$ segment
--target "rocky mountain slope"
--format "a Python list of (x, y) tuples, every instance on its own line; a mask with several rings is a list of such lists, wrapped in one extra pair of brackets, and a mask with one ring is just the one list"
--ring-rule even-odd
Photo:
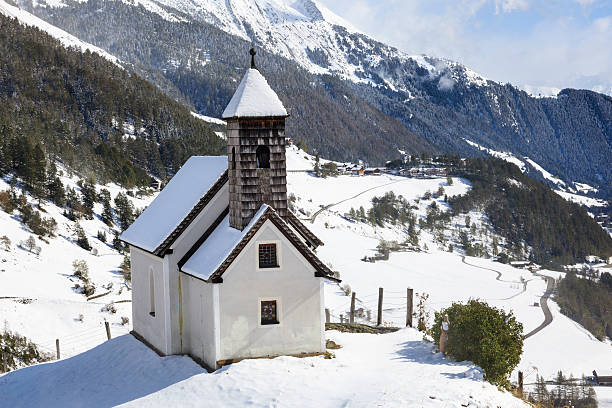
[(480, 155), (480, 151), (465, 142), (466, 138), (486, 147), (530, 157), (550, 171), (567, 180), (585, 182), (599, 187), (602, 195), (610, 197), (612, 174), (608, 163), (612, 154), (612, 97), (585, 90), (562, 90), (556, 98), (534, 98), (513, 86), (488, 80), (456, 62), (425, 56), (410, 56), (356, 31), (317, 3), (310, 1), (258, 0), (140, 1), (136, 3), (96, 0), (77, 2), (32, 3), (28, 0), (19, 0), (20, 5), (74, 34), (132, 63), (160, 87), (206, 115), (218, 116), (229, 99), (234, 83), (225, 80), (229, 74), (235, 81), (245, 63), (245, 51), (253, 42), (263, 49), (260, 62), (269, 80), (291, 111), (295, 138), (301, 139), (324, 155), (338, 159), (366, 159), (377, 164), (396, 155), (395, 149)]

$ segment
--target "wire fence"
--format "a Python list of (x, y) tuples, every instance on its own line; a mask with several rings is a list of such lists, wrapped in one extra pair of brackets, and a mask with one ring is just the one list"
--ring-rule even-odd
[[(36, 346), (41, 353), (45, 354), (53, 359), (57, 359), (58, 350), (57, 343), (59, 340), (59, 349), (60, 359), (69, 358), (89, 350), (103, 343), (109, 339), (107, 331), (106, 322), (101, 322), (98, 326), (90, 327), (67, 334), (51, 339), (51, 338), (35, 343)], [(24, 367), (33, 364), (26, 361), (18, 354), (9, 349), (8, 343), (4, 344), (0, 343), (0, 373), (10, 371), (12, 367), (8, 367), (7, 359), (4, 354), (13, 358), (17, 362), (14, 364), (18, 368)], [(131, 331), (131, 326), (127, 324), (123, 325), (118, 323), (112, 324), (108, 323), (108, 328), (111, 337), (116, 337), (127, 334)]]
[[(407, 315), (409, 307), (412, 312), (412, 321), (416, 318), (418, 304), (419, 298), (417, 293), (414, 294), (412, 299), (408, 299), (408, 294), (406, 290), (402, 291), (383, 290), (381, 313), (382, 315), (382, 320), (381, 324), (386, 325), (404, 326), (409, 319)], [(379, 292), (370, 292), (363, 294), (355, 292), (355, 301), (354, 322), (370, 325), (378, 324), (378, 312)], [(352, 292), (347, 294), (346, 301), (328, 308), (329, 322), (334, 323), (342, 323), (350, 321)], [(460, 300), (456, 298), (442, 299), (436, 298), (435, 301), (423, 301), (421, 314), (427, 315), (422, 318), (432, 318), (435, 312)], [(479, 298), (483, 301), (500, 301), (507, 300), (507, 298)], [(521, 285), (515, 285), (517, 290)]]

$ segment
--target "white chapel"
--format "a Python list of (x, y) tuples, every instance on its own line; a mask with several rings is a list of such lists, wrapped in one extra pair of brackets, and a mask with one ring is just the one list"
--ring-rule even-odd
[(133, 294), (133, 333), (162, 355), (187, 354), (211, 370), (243, 358), (325, 352), (324, 319), (324, 279), (338, 281), (313, 251), (323, 243), (290, 212), (287, 205), (285, 142), (285, 120), (288, 114), (279, 98), (255, 66), (254, 53), (251, 49), (251, 64), (223, 114), (227, 124), (228, 157), (194, 156), (188, 160), (140, 217), (120, 236), (130, 246)]

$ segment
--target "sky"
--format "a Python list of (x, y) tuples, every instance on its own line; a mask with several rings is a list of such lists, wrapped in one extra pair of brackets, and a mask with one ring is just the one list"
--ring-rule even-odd
[(612, 95), (612, 0), (355, 0), (318, 0), (325, 6), (363, 32), (374, 38), (411, 54), (426, 54), (458, 61), (492, 80), (512, 83), (519, 86), (593, 89)]

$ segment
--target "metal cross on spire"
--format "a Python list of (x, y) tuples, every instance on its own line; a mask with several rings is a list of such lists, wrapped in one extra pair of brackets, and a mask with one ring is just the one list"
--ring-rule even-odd
[(251, 68), (253, 69), (257, 69), (255, 63), (255, 58), (256, 52), (254, 48), (252, 47), (249, 52), (251, 56)]

